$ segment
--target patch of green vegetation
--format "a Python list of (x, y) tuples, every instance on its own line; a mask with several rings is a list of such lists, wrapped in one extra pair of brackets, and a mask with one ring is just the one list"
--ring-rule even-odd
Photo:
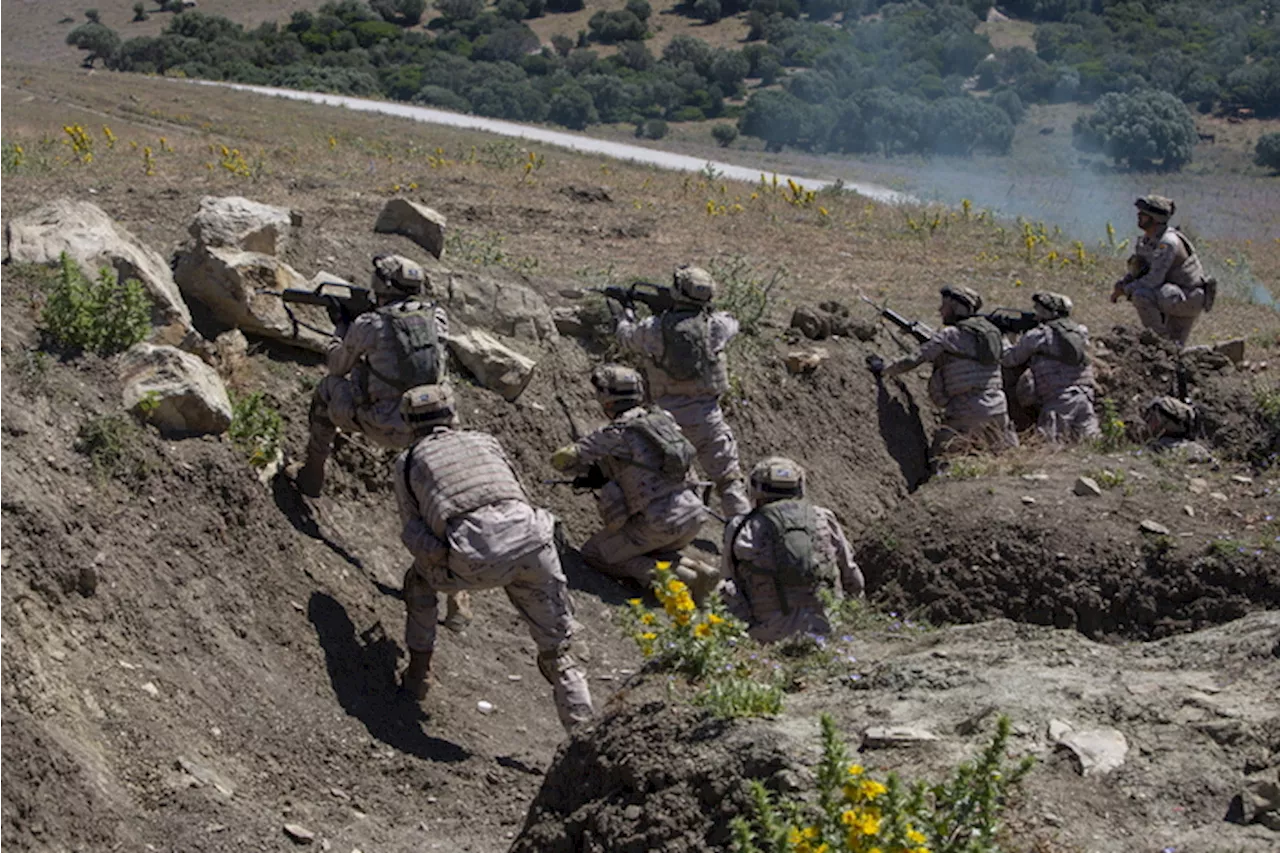
[(1105, 489), (1111, 489), (1126, 485), (1126, 476), (1124, 471), (1120, 470), (1101, 469), (1091, 474), (1093, 479), (1097, 482), (1099, 486)]
[(1120, 417), (1118, 408), (1113, 400), (1105, 397), (1101, 402), (1099, 414), (1099, 424), (1102, 436), (1096, 441), (1097, 448), (1105, 452), (1111, 452), (1125, 447), (1128, 443), (1126, 422)]
[(1264, 419), (1275, 428), (1280, 428), (1280, 387), (1275, 387), (1268, 389), (1258, 389), (1255, 393), (1255, 402)]
[(104, 356), (120, 352), (145, 339), (151, 332), (151, 305), (143, 285), (136, 279), (119, 280), (113, 271), (106, 267), (101, 269), (96, 282), (87, 280), (76, 263), (65, 252), (61, 256), (57, 279), (50, 289), (41, 316), (44, 330), (56, 345), (66, 349), (91, 351)]
[(990, 743), (975, 760), (959, 764), (942, 783), (932, 784), (921, 781), (905, 785), (893, 772), (882, 782), (872, 778), (863, 766), (852, 763), (850, 754), (830, 715), (822, 715), (822, 759), (815, 769), (816, 795), (780, 796), (770, 792), (758, 781), (751, 782), (755, 814), (732, 821), (734, 849), (742, 853), (814, 853), (818, 851), (858, 853), (879, 849), (883, 853), (997, 853), (1001, 814), (1035, 762), (1030, 756), (1011, 766), (1005, 759), (1012, 723), (1002, 715)]
[(232, 421), (227, 433), (234, 445), (244, 453), (251, 465), (257, 468), (264, 468), (277, 458), (281, 444), (283, 429), (283, 423), (279, 412), (267, 402), (262, 392), (254, 392), (247, 395), (232, 397)]
[(754, 678), (731, 675), (712, 680), (695, 695), (692, 701), (694, 705), (705, 708), (719, 718), (728, 719), (777, 715), (782, 712), (784, 694), (782, 688), (775, 684), (761, 682)]
[(470, 234), (456, 230), (450, 232), (445, 239), (446, 250), (452, 255), (479, 266), (498, 266), (527, 275), (534, 273), (538, 266), (538, 259), (532, 256), (511, 256), (504, 247), (506, 236), (493, 231), (488, 231), (478, 234)]
[(94, 418), (84, 423), (79, 429), (75, 449), (88, 457), (95, 473), (103, 480), (114, 478), (134, 483), (146, 479), (154, 470), (154, 464), (146, 452), (145, 435), (133, 418), (126, 414), (113, 414)]
[(769, 316), (773, 306), (775, 294), (787, 277), (788, 273), (785, 267), (780, 266), (767, 273), (759, 270), (743, 255), (734, 254), (713, 259), (709, 271), (718, 284), (718, 294), (715, 302), (716, 308), (730, 313), (738, 320), (742, 332), (750, 337), (761, 333), (763, 321)]

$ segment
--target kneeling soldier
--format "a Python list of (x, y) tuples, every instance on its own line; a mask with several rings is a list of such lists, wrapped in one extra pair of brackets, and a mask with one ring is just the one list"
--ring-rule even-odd
[(1073, 302), (1065, 295), (1041, 292), (1032, 296), (1036, 318), (1041, 323), (1025, 333), (1012, 348), (1005, 351), (1002, 361), (1004, 368), (1028, 367), (1017, 385), (1018, 402), (1026, 406), (1039, 407), (1038, 432), (1050, 441), (1066, 443), (1099, 436), (1100, 432), (1093, 404), (1095, 392), (1094, 374), (1087, 353), (1089, 339), (1087, 327), (1069, 320)]

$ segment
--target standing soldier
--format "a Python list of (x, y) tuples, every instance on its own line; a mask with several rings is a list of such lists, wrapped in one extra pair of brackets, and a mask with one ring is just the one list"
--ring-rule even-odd
[(456, 408), (448, 386), (419, 386), (403, 396), (402, 412), (417, 440), (394, 461), (395, 490), (402, 524), (401, 540), (415, 558), (403, 581), (407, 613), (405, 641), (411, 657), (402, 677), (402, 689), (419, 699), (425, 698), (436, 635), (437, 593), (501, 587), (528, 625), (536, 646), (538, 669), (551, 684), (559, 718), (567, 730), (591, 717), (593, 710), (586, 677), (568, 650), (577, 625), (554, 541), (554, 517), (544, 509), (532, 507), (509, 461), (497, 440), (486, 432), (458, 430)]
[(699, 605), (720, 580), (716, 568), (677, 553), (696, 538), (706, 511), (690, 472), (694, 449), (670, 414), (657, 407), (645, 407), (643, 383), (636, 370), (613, 364), (596, 368), (591, 379), (599, 401), (611, 423), (554, 452), (551, 463), (557, 470), (587, 476), (599, 483), (598, 508), (604, 526), (586, 541), (580, 550), (586, 563), (612, 577), (629, 577), (648, 587), (653, 582), (656, 560), (670, 559), (676, 576), (687, 584)]
[(1074, 305), (1068, 296), (1056, 293), (1040, 292), (1032, 296), (1035, 315), (1040, 324), (1023, 334), (1017, 343), (1005, 352), (1001, 363), (1008, 368), (1027, 368), (1017, 386), (1019, 403), (1039, 407), (1038, 432), (1050, 441), (1066, 443), (1099, 436), (1100, 432), (1093, 405), (1095, 390), (1094, 376), (1087, 352), (1089, 339), (1087, 327), (1068, 319)]
[(926, 362), (933, 364), (934, 369), (927, 388), (931, 402), (944, 410), (944, 423), (934, 435), (930, 455), (936, 462), (944, 456), (986, 446), (996, 450), (1017, 446), (1018, 440), (1009, 420), (1007, 399), (1003, 390), (1001, 367), (1003, 343), (1000, 331), (987, 319), (976, 315), (983, 303), (980, 295), (971, 288), (949, 284), (941, 288), (940, 314), (943, 324), (915, 354), (905, 356), (887, 365), (879, 356), (869, 356), (868, 365), (878, 378), (889, 378), (911, 370)]
[(1144, 232), (1137, 242), (1129, 272), (1115, 284), (1111, 297), (1113, 304), (1122, 296), (1131, 299), (1143, 326), (1183, 347), (1187, 344), (1193, 326), (1202, 311), (1211, 311), (1216, 293), (1216, 280), (1206, 276), (1198, 254), (1186, 236), (1167, 223), (1177, 208), (1173, 200), (1157, 195), (1147, 195), (1136, 200), (1138, 227)]
[(783, 457), (768, 457), (757, 464), (750, 474), (751, 496), (756, 507), (747, 514), (733, 519), (726, 525), (723, 564), (725, 577), (733, 582), (733, 591), (727, 594), (729, 609), (748, 624), (748, 634), (761, 643), (775, 642), (796, 634), (826, 635), (831, 629), (818, 592), (821, 587), (834, 585), (837, 576), (845, 596), (862, 597), (865, 582), (841, 526), (830, 510), (812, 503), (805, 498), (804, 470), (795, 462)]
[(727, 517), (747, 512), (750, 508), (739, 462), (736, 440), (720, 406), (720, 398), (729, 389), (726, 348), (739, 329), (738, 321), (726, 312), (712, 310), (716, 286), (710, 274), (701, 268), (684, 265), (675, 268), (672, 291), (674, 308), (639, 322), (629, 308), (616, 329), (621, 348), (648, 356), (647, 376), (653, 401), (673, 416), (696, 450), (698, 459), (720, 496), (722, 513)]

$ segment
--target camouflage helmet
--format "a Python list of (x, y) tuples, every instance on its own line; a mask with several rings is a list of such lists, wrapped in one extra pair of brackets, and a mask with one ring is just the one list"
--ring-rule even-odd
[(1179, 436), (1189, 434), (1194, 427), (1196, 412), (1194, 407), (1172, 396), (1162, 395), (1152, 399), (1143, 410), (1143, 417), (1152, 433), (1158, 436), (1163, 435)]
[(973, 289), (962, 285), (946, 284), (939, 291), (943, 297), (954, 302), (970, 315), (977, 313), (983, 305), (983, 301), (980, 295)]
[(422, 266), (411, 260), (402, 256), (393, 254), (374, 255), (371, 285), (375, 294), (386, 297), (403, 297), (417, 295), (423, 292), (427, 283), (427, 277)]
[(804, 469), (792, 459), (778, 456), (764, 458), (754, 466), (750, 473), (750, 483), (753, 496), (757, 499), (764, 497), (799, 497), (804, 495), (805, 475)]
[(607, 364), (594, 369), (591, 378), (591, 382), (596, 391), (598, 401), (603, 405), (619, 402), (641, 403), (644, 397), (644, 387), (640, 374), (634, 369), (618, 364)]
[(1176, 213), (1176, 205), (1174, 201), (1161, 195), (1151, 194), (1136, 199), (1135, 204), (1139, 211), (1146, 213), (1159, 222), (1166, 222)]
[(1073, 308), (1073, 301), (1065, 295), (1052, 292), (1038, 292), (1032, 295), (1032, 302), (1037, 309), (1058, 318), (1069, 316)]
[(675, 267), (673, 278), (673, 289), (676, 297), (685, 301), (701, 304), (709, 303), (714, 299), (716, 291), (716, 284), (710, 273), (704, 269), (685, 264)]
[(415, 433), (425, 432), (437, 427), (454, 425), (457, 421), (457, 412), (452, 390), (447, 385), (421, 385), (410, 389), (401, 396), (400, 407), (401, 415)]

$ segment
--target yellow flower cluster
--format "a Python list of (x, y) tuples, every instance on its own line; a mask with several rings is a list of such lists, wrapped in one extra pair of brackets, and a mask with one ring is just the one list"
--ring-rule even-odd
[(69, 138), (68, 143), (71, 147), (73, 152), (83, 163), (88, 164), (93, 162), (92, 139), (83, 126), (77, 124), (64, 126), (63, 130)]
[(117, 138), (109, 126), (103, 125), (102, 129), (104, 138), (105, 138), (108, 148), (113, 148)]
[[(686, 584), (676, 578), (669, 578), (664, 585), (656, 587), (655, 591), (659, 600), (668, 616), (679, 626), (683, 627), (689, 624), (692, 619), (692, 615), (696, 610), (696, 606)], [(659, 570), (669, 570), (671, 563), (658, 563)]]
[(792, 827), (788, 834), (788, 843), (794, 853), (828, 853), (829, 845), (823, 842), (815, 843), (819, 836), (819, 830), (815, 827), (810, 827), (803, 829)]

